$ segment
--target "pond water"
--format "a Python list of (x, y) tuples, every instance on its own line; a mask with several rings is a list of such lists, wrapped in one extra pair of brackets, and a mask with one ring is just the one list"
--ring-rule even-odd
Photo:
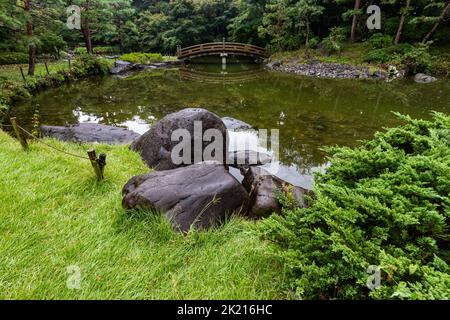
[(419, 118), (429, 118), (432, 110), (450, 113), (450, 81), (441, 81), (426, 85), (405, 81), (389, 83), (355, 80), (318, 79), (266, 71), (257, 65), (245, 64), (228, 65), (224, 71), (221, 65), (199, 64), (180, 69), (159, 69), (143, 71), (124, 78), (114, 76), (88, 79), (43, 92), (24, 104), (15, 106), (12, 113), (19, 118), (23, 125), (30, 127), (33, 114), (38, 109), (42, 125), (62, 125), (83, 122), (97, 122), (109, 125), (125, 126), (140, 133), (145, 132), (150, 125), (167, 114), (188, 107), (203, 107), (223, 117), (228, 116), (243, 120), (257, 129), (279, 129), (280, 161), (282, 167), (278, 174), (282, 178), (299, 186), (310, 187), (312, 183), (311, 173), (327, 166), (326, 153), (320, 148), (333, 145), (357, 146), (361, 139), (370, 139), (377, 130), (400, 123), (391, 110)]

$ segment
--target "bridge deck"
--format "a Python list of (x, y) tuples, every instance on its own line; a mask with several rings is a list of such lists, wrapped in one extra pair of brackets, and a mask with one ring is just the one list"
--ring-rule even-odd
[(184, 48), (179, 47), (177, 51), (177, 57), (180, 59), (184, 59), (191, 58), (208, 55), (212, 55), (224, 53), (256, 57), (260, 58), (264, 58), (268, 55), (265, 49), (254, 45), (231, 42), (214, 42), (212, 43), (206, 43), (192, 46)]

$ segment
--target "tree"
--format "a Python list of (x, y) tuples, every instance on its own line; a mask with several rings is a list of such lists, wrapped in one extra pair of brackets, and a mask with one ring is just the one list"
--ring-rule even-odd
[(318, 17), (321, 16), (325, 8), (323, 6), (319, 5), (319, 1), (315, 0), (299, 0), (296, 5), (298, 14), (303, 22), (300, 23), (301, 27), (302, 25), (306, 26), (306, 35), (305, 44), (308, 48), (309, 41), (309, 37), (311, 33), (310, 30), (310, 25), (313, 20)]
[[(92, 36), (93, 32), (96, 32), (105, 28), (105, 24), (111, 22), (107, 19), (101, 19), (111, 15), (111, 11), (107, 10), (108, 6), (108, 1), (96, 0), (75, 0), (71, 2), (81, 8), (81, 32), (85, 44), (86, 50), (88, 54), (93, 54)], [(103, 25), (99, 22), (100, 20), (103, 20)]]
[(394, 42), (396, 45), (399, 44), (401, 37), (403, 29), (406, 16), (408, 13), (410, 9), (411, 0), (406, 0), (406, 5), (402, 10), (401, 18), (400, 19), (399, 25)]
[(426, 35), (422, 41), (424, 43), (431, 37), (438, 27), (439, 25), (444, 19), (446, 15), (450, 8), (450, 1), (447, 1), (447, 4), (441, 3), (443, 5), (443, 9), (439, 17), (435, 19), (435, 22), (432, 28)]
[(237, 9), (237, 13), (235, 17), (230, 19), (231, 23), (227, 26), (231, 37), (234, 41), (250, 43), (256, 45), (264, 45), (266, 41), (261, 37), (261, 33), (258, 32), (258, 27), (262, 25), (263, 17), (265, 12), (265, 8), (268, 1), (266, 0), (238, 0), (236, 5)]
[(28, 67), (28, 75), (33, 76), (35, 71), (36, 51), (36, 46), (32, 38), (33, 36), (33, 27), (32, 20), (30, 12), (31, 12), (31, 5), (30, 0), (24, 0), (24, 6), (23, 8), (25, 12), (26, 20), (26, 32), (28, 40), (28, 52), (29, 56)]
[(293, 6), (290, 6), (288, 0), (268, 0), (270, 1), (266, 4), (265, 13), (263, 17), (261, 26), (258, 27), (258, 33), (262, 38), (266, 37), (269, 38), (272, 46), (276, 50), (283, 50), (290, 49), (297, 44), (293, 40), (291, 36), (293, 34), (292, 29), (294, 27), (293, 12)]
[(358, 17), (360, 13), (360, 10), (361, 0), (355, 0), (353, 17), (352, 22), (351, 32), (350, 39), (351, 42), (354, 42), (356, 37), (356, 33), (358, 20)]

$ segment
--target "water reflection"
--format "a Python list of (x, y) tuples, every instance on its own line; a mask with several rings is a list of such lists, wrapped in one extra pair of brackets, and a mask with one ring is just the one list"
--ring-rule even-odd
[[(431, 110), (450, 113), (450, 82), (441, 81), (426, 86), (408, 82), (386, 83), (347, 80), (315, 79), (265, 71), (256, 66), (229, 65), (226, 72), (251, 73), (251, 80), (228, 81), (231, 75), (221, 74), (221, 66), (203, 65), (189, 66), (189, 70), (147, 70), (123, 79), (112, 77), (94, 78), (69, 84), (59, 88), (43, 92), (31, 101), (14, 107), (12, 113), (26, 126), (31, 127), (32, 114), (38, 109), (43, 124), (62, 125), (88, 121), (94, 121), (109, 125), (125, 126), (139, 133), (145, 132), (150, 125), (167, 114), (188, 107), (203, 107), (223, 117), (227, 116), (242, 120), (250, 124), (256, 129), (280, 129), (280, 162), (283, 168), (281, 174), (283, 179), (302, 185), (310, 183), (310, 174), (327, 166), (327, 160), (321, 147), (335, 145), (357, 146), (360, 139), (370, 139), (375, 131), (399, 124), (398, 120), (390, 111), (395, 111), (418, 118), (429, 118)], [(208, 80), (211, 72), (219, 72), (219, 81), (213, 82), (202, 79), (188, 79), (184, 76), (187, 72), (201, 78), (206, 72)]]

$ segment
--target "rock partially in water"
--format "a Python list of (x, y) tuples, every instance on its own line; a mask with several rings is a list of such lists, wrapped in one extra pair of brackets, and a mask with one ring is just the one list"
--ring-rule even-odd
[(237, 131), (251, 130), (252, 128), (253, 127), (249, 124), (243, 121), (230, 117), (223, 117), (221, 119), (225, 125), (227, 129)]
[(124, 128), (92, 123), (82, 123), (68, 126), (41, 126), (41, 132), (43, 136), (55, 138), (62, 141), (81, 142), (94, 142), (112, 144), (128, 144), (141, 136), (139, 134)]
[(271, 69), (273, 69), (281, 66), (282, 65), (282, 61), (280, 60), (275, 60), (270, 62), (266, 65), (266, 66)]
[(205, 229), (222, 223), (226, 218), (235, 213), (241, 213), (246, 214), (249, 197), (245, 189), (225, 168), (222, 164), (211, 162), (205, 162), (177, 169), (154, 172), (133, 177), (124, 187), (122, 192), (123, 196), (122, 204), (125, 209), (152, 209), (161, 212), (172, 224), (175, 229), (186, 233), (192, 226), (196, 229)]
[(431, 83), (437, 81), (437, 78), (421, 73), (419, 73), (415, 75), (414, 80), (417, 83), (423, 83), (421, 84)]
[(238, 150), (234, 151), (229, 151), (229, 157), (228, 164), (233, 167), (241, 169), (242, 168), (247, 168), (251, 166), (263, 165), (271, 162), (272, 156), (268, 152), (251, 150)]
[(273, 213), (280, 213), (282, 208), (281, 204), (277, 199), (276, 193), (277, 189), (281, 192), (290, 192), (301, 208), (307, 207), (304, 195), (312, 195), (312, 192), (306, 189), (292, 185), (271, 174), (262, 168), (258, 167), (250, 167), (246, 173), (242, 182), (243, 186), (249, 193), (250, 198), (249, 209), (249, 216), (256, 218), (266, 217)]
[(175, 67), (183, 64), (183, 61), (173, 60), (175, 61), (155, 62), (157, 63), (145, 64), (131, 63), (126, 61), (120, 60), (116, 60), (115, 65), (111, 70), (110, 73), (117, 76), (126, 77), (131, 75), (135, 72), (147, 69), (153, 69), (164, 68)]
[[(177, 112), (169, 114), (160, 120), (132, 144), (132, 149), (139, 152), (148, 166), (158, 170), (166, 170), (184, 166), (205, 160), (213, 160), (211, 159), (203, 159), (203, 153), (205, 149), (212, 142), (206, 141), (198, 142), (202, 146), (201, 155), (196, 156), (202, 159), (195, 161), (194, 153), (195, 147), (194, 142), (195, 138), (194, 131), (194, 122), (201, 125), (201, 133), (200, 140), (208, 129), (217, 129), (223, 141), (219, 154), (215, 155), (218, 161), (220, 155), (222, 164), (227, 159), (228, 153), (228, 133), (226, 128), (221, 119), (213, 113), (207, 110), (199, 108), (188, 108)], [(173, 131), (183, 129), (189, 133), (190, 137), (191, 154), (187, 156), (188, 163), (183, 163), (177, 164), (172, 162), (172, 150), (175, 146), (179, 145), (181, 140), (171, 141)]]
[(120, 60), (118, 60), (115, 62), (115, 66), (110, 70), (110, 73), (114, 75), (118, 75), (123, 73), (128, 72), (134, 69), (135, 65), (129, 62), (124, 61)]

